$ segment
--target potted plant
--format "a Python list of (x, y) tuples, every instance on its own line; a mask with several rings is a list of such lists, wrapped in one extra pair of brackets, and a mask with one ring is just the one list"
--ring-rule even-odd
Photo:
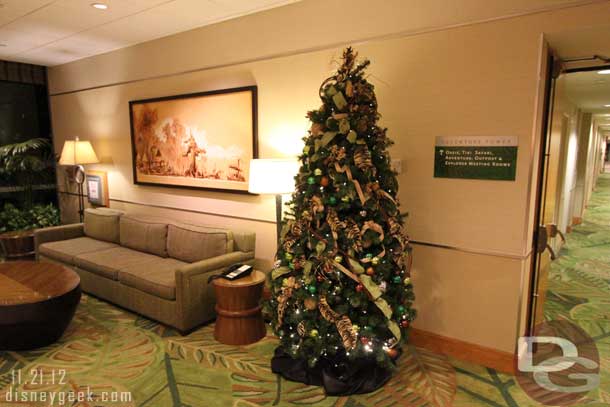
[(19, 208), (7, 202), (0, 210), (0, 247), (6, 259), (14, 259), (32, 256), (34, 251), (33, 230), (40, 227), (52, 226), (59, 224), (59, 210), (51, 204), (43, 205), (34, 205), (33, 192), (34, 186), (46, 178), (52, 178), (55, 159), (50, 141), (43, 138), (34, 138), (29, 140), (0, 147), (0, 176), (12, 179), (21, 193)]

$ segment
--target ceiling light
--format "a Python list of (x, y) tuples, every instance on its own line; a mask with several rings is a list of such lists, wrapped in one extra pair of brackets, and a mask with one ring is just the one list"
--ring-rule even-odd
[(603, 69), (605, 70), (601, 70), (597, 72), (599, 74), (606, 75), (610, 74), (610, 69)]
[(610, 104), (605, 104), (604, 107), (610, 107)]
[[(104, 10), (108, 9), (108, 5), (103, 3), (92, 3), (91, 6), (97, 9)], [(610, 71), (609, 72), (610, 74)]]

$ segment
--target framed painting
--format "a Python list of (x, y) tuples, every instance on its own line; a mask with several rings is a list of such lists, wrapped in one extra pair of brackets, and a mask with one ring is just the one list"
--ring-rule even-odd
[(191, 188), (248, 193), (249, 161), (258, 157), (257, 134), (257, 86), (244, 87), (134, 101), (129, 101), (131, 131), (133, 178), (136, 184)]
[(108, 186), (107, 173), (103, 171), (95, 171), (91, 170), (86, 172), (86, 184), (88, 201), (95, 206), (109, 207), (109, 203)]

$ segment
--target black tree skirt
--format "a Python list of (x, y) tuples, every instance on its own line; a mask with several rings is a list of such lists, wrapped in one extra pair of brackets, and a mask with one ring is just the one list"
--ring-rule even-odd
[(323, 386), (328, 396), (342, 396), (372, 392), (383, 386), (392, 377), (392, 371), (378, 366), (374, 360), (364, 360), (350, 361), (347, 366), (344, 360), (334, 360), (330, 358), (321, 359), (313, 369), (309, 367), (306, 360), (294, 359), (278, 347), (271, 362), (272, 371), (288, 380), (303, 383), (309, 385)]

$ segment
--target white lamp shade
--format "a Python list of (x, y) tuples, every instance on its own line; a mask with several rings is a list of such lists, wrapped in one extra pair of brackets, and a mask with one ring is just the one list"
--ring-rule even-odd
[(88, 141), (79, 141), (78, 138), (74, 140), (65, 141), (59, 162), (60, 165), (78, 165), (99, 163), (99, 161), (90, 142)]
[(295, 191), (295, 182), (294, 178), (299, 170), (300, 162), (295, 159), (254, 159), (250, 161), (249, 178), (249, 185), (248, 192), (258, 194), (286, 194)]

